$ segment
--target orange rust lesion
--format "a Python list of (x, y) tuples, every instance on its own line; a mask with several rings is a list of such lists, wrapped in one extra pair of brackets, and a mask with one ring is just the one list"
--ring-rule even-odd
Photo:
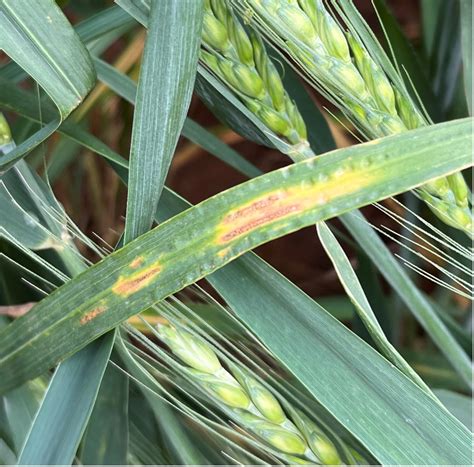
[(245, 217), (251, 216), (252, 214), (271, 209), (276, 203), (284, 198), (285, 194), (284, 192), (275, 192), (277, 193), (272, 193), (262, 198), (255, 201), (244, 207), (230, 213), (225, 217), (224, 222), (229, 222), (237, 220), (240, 218)]
[(82, 316), (80, 320), (80, 324), (83, 325), (91, 321), (101, 314), (107, 310), (107, 306), (103, 305), (99, 305)]
[(312, 181), (310, 185), (299, 185), (277, 190), (256, 199), (243, 206), (233, 210), (225, 215), (217, 227), (217, 233), (216, 243), (225, 244), (260, 227), (267, 225), (279, 220), (291, 217), (323, 205), (335, 199), (350, 193), (354, 193), (370, 184), (374, 180), (374, 175), (355, 170), (337, 171), (329, 177), (318, 181)]
[(144, 257), (142, 256), (137, 256), (137, 257), (133, 259), (129, 266), (132, 269), (136, 269), (140, 267), (143, 263), (144, 261)]
[(151, 283), (154, 278), (161, 272), (162, 268), (159, 263), (155, 263), (129, 276), (121, 276), (112, 287), (112, 292), (123, 297), (127, 297), (137, 292)]
[(255, 229), (260, 226), (273, 222), (275, 220), (285, 217), (291, 213), (295, 213), (302, 210), (301, 206), (297, 204), (293, 204), (291, 205), (285, 206), (275, 209), (271, 209), (241, 225), (231, 230), (222, 236), (221, 239), (224, 243), (230, 241), (237, 237)]

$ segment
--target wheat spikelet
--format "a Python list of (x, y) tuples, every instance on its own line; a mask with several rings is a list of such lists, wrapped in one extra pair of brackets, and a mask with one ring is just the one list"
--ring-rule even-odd
[[(398, 89), (388, 78), (383, 70), (370, 55), (360, 40), (349, 33), (344, 33), (338, 23), (326, 8), (322, 0), (232, 0), (233, 4), (267, 36), (297, 62), (319, 90), (345, 111), (358, 127), (371, 139), (395, 134), (426, 125), (426, 121), (416, 106), (403, 89)], [(439, 179), (424, 186), (420, 191), (422, 197), (437, 216), (445, 223), (463, 231), (472, 237), (472, 215), (469, 205), (468, 188), (461, 174), (455, 174), (448, 177)]]
[(157, 327), (158, 336), (169, 347), (171, 351), (186, 367), (187, 374), (212, 397), (225, 406), (232, 414), (233, 420), (279, 452), (282, 458), (291, 463), (317, 463), (329, 465), (340, 465), (342, 461), (335, 446), (325, 433), (301, 411), (288, 407), (285, 411), (275, 396), (248, 371), (234, 364), (228, 364), (229, 370), (223, 367), (217, 354), (210, 344), (183, 329), (168, 323), (160, 323)]

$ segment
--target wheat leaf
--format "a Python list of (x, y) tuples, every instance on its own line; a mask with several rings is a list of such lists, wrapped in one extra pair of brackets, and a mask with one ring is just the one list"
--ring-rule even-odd
[(184, 122), (191, 97), (196, 71), (202, 24), (203, 6), (201, 1), (185, 0), (178, 2), (171, 0), (165, 0), (160, 2), (154, 2), (150, 12), (148, 33), (138, 87), (133, 126), (130, 158), (129, 181), (125, 235), (125, 243), (146, 231), (151, 227), (156, 208), (179, 136)]
[(95, 83), (95, 72), (88, 52), (72, 27), (54, 1), (30, 2), (26, 0), (1, 0), (0, 5), (0, 25), (2, 32), (0, 47), (30, 75), (44, 89), (55, 104), (59, 113), (56, 118), (25, 141), (0, 159), (0, 169), (5, 170), (53, 133), (64, 119), (79, 105)]
[[(95, 400), (104, 371), (111, 351), (113, 340), (113, 334), (109, 334), (99, 339), (63, 363), (53, 377), (35, 419), (19, 458), (19, 465), (41, 463), (46, 465), (57, 464), (67, 465), (72, 463), (83, 432), (93, 408), (91, 400)], [(56, 426), (51, 429), (52, 420)]]
[(327, 225), (320, 222), (317, 226), (319, 237), (326, 252), (330, 258), (341, 282), (348, 295), (355, 306), (359, 316), (380, 350), (386, 357), (404, 373), (429, 394), (432, 395), (430, 390), (387, 339), (369, 303), (362, 287), (344, 251)]
[(462, 42), (463, 64), (464, 78), (464, 82), (466, 97), (471, 116), (472, 114), (473, 95), (472, 92), (473, 83), (472, 70), (472, 42), (473, 36), (472, 21), (473, 15), (472, 0), (461, 0), (461, 20)]

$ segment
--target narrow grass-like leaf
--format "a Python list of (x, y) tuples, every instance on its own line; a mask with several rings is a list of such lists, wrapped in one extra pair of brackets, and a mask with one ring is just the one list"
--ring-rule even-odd
[[(33, 95), (23, 90), (0, 78), (0, 107), (17, 113), (27, 118), (40, 123), (43, 117), (47, 121), (54, 121), (54, 110), (49, 103), (43, 102), (40, 111)], [(84, 147), (100, 154), (105, 158), (121, 166), (128, 167), (128, 162), (119, 156), (100, 140), (81, 128), (76, 123), (69, 121), (65, 121), (58, 129), (59, 132), (80, 143)]]
[[(113, 6), (100, 12), (93, 16), (77, 24), (74, 28), (80, 39), (89, 47), (94, 50), (97, 43), (102, 41), (103, 37), (108, 35), (118, 30), (123, 31), (128, 29), (137, 24), (134, 18), (129, 15), (121, 8), (117, 6)], [(0, 68), (0, 78), (17, 83), (28, 76), (26, 72), (15, 62), (10, 62)]]
[[(73, 460), (86, 423), (92, 410), (89, 395), (89, 386), (97, 394), (98, 389), (96, 373), (100, 376), (99, 381), (105, 370), (104, 360), (107, 361), (111, 351), (110, 340), (114, 335), (109, 334), (96, 341), (67, 361), (61, 366), (64, 371), (56, 372), (53, 377), (42, 405), (34, 422), (33, 429), (30, 433), (20, 455), (19, 464), (70, 464)], [(54, 419), (54, 428), (50, 425)], [(35, 429), (39, 425), (43, 430)], [(64, 416), (67, 412), (68, 416)]]
[[(354, 237), (364, 239), (370, 238), (374, 241), (365, 241), (363, 248), (374, 264), (388, 281), (413, 315), (425, 329), (431, 338), (462, 377), (469, 385), (471, 380), (471, 367), (469, 359), (463, 349), (455, 340), (449, 331), (439, 318), (432, 306), (424, 298), (411, 300), (413, 295), (418, 297), (419, 291), (409, 275), (395, 259), (392, 253), (380, 238), (370, 224), (362, 220), (362, 213), (344, 214), (343, 219), (346, 227)], [(364, 23), (360, 22), (352, 4), (348, 3), (344, 0), (342, 3), (347, 13), (352, 14), (352, 20), (363, 30)], [(377, 43), (370, 40), (370, 35), (368, 31), (364, 36), (368, 42), (372, 44), (373, 51), (377, 50)], [(307, 119), (307, 126), (312, 127), (312, 121)], [(298, 107), (301, 103), (296, 95)], [(472, 143), (469, 143), (469, 148), (472, 148)]]
[[(117, 30), (124, 30), (132, 27), (137, 24), (134, 18), (129, 15), (121, 8), (117, 6), (113, 6), (100, 12), (93, 16), (86, 19), (74, 26), (75, 31), (81, 40), (89, 47), (93, 48), (97, 41), (101, 41), (103, 37), (108, 35)], [(27, 77), (27, 73), (15, 62), (10, 62), (0, 68), (0, 75), (2, 79), (9, 80), (13, 82), (18, 82)]]
[(442, 5), (445, 0), (420, 0), (421, 18), (421, 24), (423, 44), (422, 44), (423, 52), (427, 59), (431, 58), (434, 52), (438, 21)]
[[(24, 246), (36, 250), (50, 248), (64, 248), (63, 237), (66, 233), (66, 221), (62, 208), (54, 198), (49, 188), (28, 166), (24, 161), (19, 161), (14, 168), (4, 175), (0, 180), (0, 211), (1, 215), (0, 228), (4, 229)], [(54, 218), (45, 212), (47, 207), (56, 212)], [(25, 225), (29, 226), (25, 230)]]
[(86, 465), (126, 465), (128, 449), (128, 399), (129, 383), (128, 376), (118, 369), (110, 362), (104, 374), (101, 385), (87, 429), (82, 442), (80, 456), (81, 462)]
[(51, 156), (47, 165), (47, 173), (49, 181), (52, 185), (61, 177), (67, 167), (71, 165), (77, 157), (81, 149), (80, 144), (67, 138), (62, 137), (51, 152)]
[(447, 390), (434, 390), (435, 394), (441, 401), (449, 411), (471, 431), (473, 426), (472, 416), (472, 401), (471, 397), (460, 394)]
[(51, 134), (60, 124), (81, 102), (95, 83), (95, 72), (89, 54), (72, 27), (54, 1), (30, 2), (26, 0), (1, 0), (0, 5), (0, 25), (2, 32), (0, 47), (30, 75), (45, 90), (57, 107), (59, 114), (55, 119), (6, 155), (0, 159), (0, 169), (5, 170)]
[(387, 358), (426, 392), (430, 395), (432, 395), (431, 391), (411, 367), (407, 363), (394, 347), (390, 343), (384, 333), (369, 303), (362, 287), (344, 251), (327, 225), (320, 222), (317, 226), (319, 237), (326, 252), (330, 258), (341, 282), (347, 294), (351, 299), (360, 317), (370, 334), (370, 335), (381, 351)]
[[(237, 99), (206, 69), (199, 64), (195, 90), (204, 102), (211, 110), (215, 116), (228, 125), (240, 134), (254, 142), (268, 146), (278, 146), (279, 138), (270, 130), (264, 125)], [(148, 20), (150, 5), (149, 1), (127, 0), (115, 0), (119, 5), (139, 22), (146, 27), (148, 26)], [(282, 152), (286, 153), (290, 147), (288, 144), (282, 144), (279, 148)], [(230, 107), (227, 102), (231, 102)]]
[[(412, 188), (427, 181), (463, 168), (470, 164), (470, 156), (465, 147), (472, 136), (470, 118), (422, 129), (370, 143), (340, 150), (275, 171), (221, 193), (154, 229), (119, 250), (64, 285), (43, 300), (28, 313), (0, 332), (3, 345), (0, 356), (0, 390), (4, 391), (44, 371), (132, 315), (216, 270), (245, 252), (263, 243), (301, 228)], [(49, 345), (53, 338), (55, 345)]]
[(155, 440), (159, 440), (159, 433), (155, 417), (147, 416), (153, 411), (143, 392), (139, 388), (138, 384), (132, 383), (130, 386), (129, 419), (130, 447), (130, 455), (137, 459), (143, 465), (162, 465), (170, 463), (165, 457), (163, 453), (163, 446)]
[(439, 14), (432, 57), (430, 57), (431, 79), (434, 92), (438, 101), (438, 106), (441, 111), (441, 116), (445, 115), (451, 106), (454, 98), (461, 71), (461, 62), (462, 58), (461, 43), (460, 18), (459, 19), (460, 7), (459, 1), (455, 0), (449, 0), (442, 3)]
[[(105, 344), (98, 347), (95, 343), (90, 345), (59, 365), (46, 393), (23, 446), (27, 462), (48, 463), (65, 464), (71, 462), (93, 406), (97, 392), (113, 343), (113, 335), (99, 339)], [(28, 166), (24, 161), (18, 161), (10, 171), (1, 178), (2, 185), (12, 194), (13, 198), (31, 219), (35, 216), (38, 223), (53, 241), (48, 246), (57, 246), (58, 255), (70, 274), (76, 274), (84, 269), (83, 263), (73, 251), (73, 246), (62, 239), (68, 237), (62, 208), (49, 188)], [(80, 417), (70, 411), (77, 409), (70, 404), (71, 398), (77, 397), (78, 388), (76, 378), (77, 371), (88, 383), (87, 387), (80, 387), (81, 394)], [(9, 224), (5, 225), (5, 217), (2, 217), (0, 223), (0, 234), (5, 230), (15, 242), (28, 250), (29, 246), (25, 244), (24, 234), (21, 230), (16, 234), (8, 230)], [(75, 420), (67, 425), (69, 430), (66, 437), (61, 423), (51, 423), (52, 420), (70, 420)], [(43, 449), (46, 443), (48, 450)], [(50, 452), (54, 452), (52, 460)]]
[(470, 454), (469, 432), (446, 413), (444, 409), (397, 370), (389, 365), (384, 358), (329, 315), (321, 310), (315, 302), (257, 257), (248, 255), (227, 266), (208, 278), (234, 311), (252, 330), (278, 359), (285, 366), (297, 377), (323, 406), (369, 449), (381, 464), (435, 464), (468, 462)]
[[(15, 463), (23, 445), (27, 434), (30, 428), (39, 405), (43, 388), (43, 384), (41, 380), (34, 380), (19, 387), (0, 397), (0, 437), (11, 452), (14, 458), (12, 463)], [(7, 319), (3, 317), (2, 326), (7, 324)]]
[[(186, 118), (182, 130), (182, 136), (190, 140), (237, 170), (251, 178), (260, 175), (261, 172), (245, 160), (234, 150), (224, 143), (216, 136), (190, 118)], [(99, 59), (94, 59), (94, 63), (98, 74), (98, 79), (108, 86), (120, 96), (132, 104), (135, 104), (136, 88), (138, 87), (134, 81), (105, 62)]]
[(170, 0), (163, 0), (152, 4), (149, 20), (148, 38), (146, 42), (137, 95), (132, 135), (132, 143), (130, 157), (129, 182), (125, 236), (126, 243), (151, 228), (154, 214), (186, 115), (194, 85), (202, 27), (203, 6), (202, 1), (184, 0), (177, 2)]
[[(391, 285), (402, 298), (407, 307), (420, 322), (437, 345), (452, 363), (458, 371), (463, 374), (466, 381), (470, 373), (469, 362), (465, 353), (452, 337), (450, 333), (440, 320), (430, 304), (425, 300), (421, 306), (418, 300), (412, 301), (411, 296), (416, 287), (408, 275), (396, 261), (384, 243), (378, 239), (376, 248), (370, 243), (371, 257), (377, 267), (388, 277), (403, 275), (403, 281), (391, 280)], [(73, 127), (67, 134), (75, 134), (74, 138), (82, 144), (113, 162), (114, 169), (118, 171), (124, 180), (126, 179), (126, 172), (120, 168), (127, 167), (127, 162), (100, 141), (85, 132), (79, 132)], [(354, 221), (351, 217), (346, 217), (346, 225), (350, 231), (358, 232), (363, 237), (373, 237), (378, 238), (370, 225), (365, 222)], [(7, 86), (0, 87), (0, 98), (2, 103), (7, 102), (11, 93)], [(390, 263), (379, 260), (384, 257), (392, 257)], [(8, 107), (14, 109), (19, 105), (17, 100)], [(27, 102), (24, 91), (19, 102)], [(23, 113), (31, 114), (31, 107)], [(120, 94), (124, 94), (123, 87)], [(387, 263), (391, 266), (387, 268)], [(2, 93), (3, 88), (6, 92)], [(396, 269), (392, 270), (392, 266)], [(61, 127), (65, 126), (68, 122)]]

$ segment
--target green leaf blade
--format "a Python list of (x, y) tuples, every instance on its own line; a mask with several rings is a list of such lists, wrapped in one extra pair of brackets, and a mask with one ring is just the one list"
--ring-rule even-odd
[[(113, 333), (109, 334), (103, 338), (96, 341), (70, 359), (61, 364), (53, 377), (29, 435), (20, 455), (19, 464), (70, 464), (73, 460), (84, 429), (93, 407), (90, 398), (91, 391), (96, 396), (99, 389), (100, 381), (105, 370), (113, 342)], [(50, 424), (54, 419), (54, 426)]]
[(473, 18), (473, 6), (471, 0), (461, 0), (461, 32), (462, 48), (463, 64), (464, 82), (466, 97), (471, 116), (472, 114), (473, 98), (472, 87), (473, 89), (472, 58), (473, 52), (472, 48), (473, 34), (472, 22)]
[(441, 406), (392, 366), (373, 349), (318, 306), (314, 301), (256, 256), (247, 255), (210, 276), (209, 280), (239, 317), (244, 321), (278, 359), (285, 366), (296, 376), (326, 409), (370, 450), (382, 465), (441, 464), (462, 464), (470, 461), (470, 434), (460, 423), (448, 414)]
[(3, 0), (0, 4), (0, 24), (2, 31), (0, 47), (16, 62), (45, 90), (57, 107), (59, 114), (55, 120), (44, 127), (6, 155), (0, 161), (0, 169), (6, 170), (29, 151), (50, 136), (65, 118), (79, 105), (95, 83), (95, 73), (89, 53), (60, 9), (54, 1), (30, 2), (26, 0)]
[(127, 218), (125, 232), (125, 243), (145, 232), (151, 227), (153, 218), (171, 161), (185, 118), (190, 101), (196, 73), (202, 24), (203, 6), (201, 1), (185, 0), (179, 2), (167, 0), (153, 3), (149, 19), (148, 35), (137, 93), (130, 159), (129, 186), (127, 205)]

